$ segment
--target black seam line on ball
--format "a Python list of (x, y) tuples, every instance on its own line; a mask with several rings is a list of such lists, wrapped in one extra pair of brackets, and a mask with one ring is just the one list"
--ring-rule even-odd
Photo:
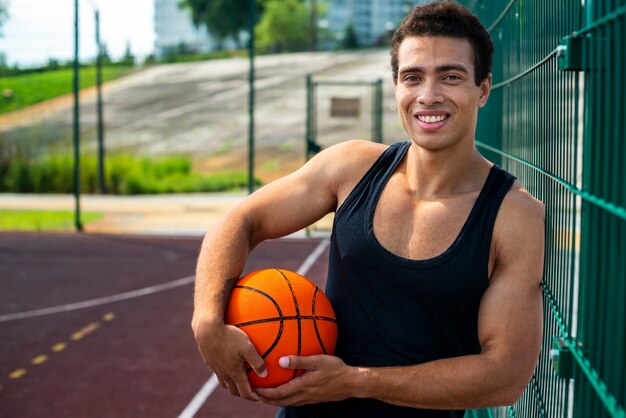
[[(249, 326), (259, 324), (275, 322), (282, 321), (295, 320), (299, 318), (295, 316), (284, 316), (282, 317), (267, 318), (235, 324), (231, 324), (238, 327), (242, 327)], [(298, 317), (302, 320), (324, 321), (336, 323), (338, 321), (334, 318), (316, 315), (308, 316), (303, 315), (303, 316)]]
[[(277, 272), (279, 272), (287, 283), (291, 292), (295, 307), (296, 313), (296, 317), (298, 332), (297, 356), (301, 356), (301, 320), (299, 307), (297, 297), (291, 283), (282, 270), (276, 269)], [(297, 375), (297, 369), (294, 369), (292, 378), (295, 378)]]
[[(271, 345), (261, 356), (262, 358), (266, 358), (267, 355), (275, 348), (279, 341), (283, 333), (284, 323), (282, 311), (278, 303), (268, 294), (258, 289), (251, 287), (238, 285), (234, 287), (249, 290), (262, 295), (269, 299), (273, 303), (276, 308), (278, 312), (279, 317), (275, 318), (280, 322), (279, 330), (275, 339)], [(249, 373), (249, 370), (246, 371)], [(234, 325), (239, 326), (240, 325)]]
[(327, 354), (327, 351), (324, 344), (318, 329), (315, 312), (317, 295), (318, 295), (319, 289), (320, 288), (316, 287), (315, 290), (312, 300), (312, 305), (311, 310), (312, 312), (314, 329), (319, 343), (321, 348), (322, 348), (323, 354)]

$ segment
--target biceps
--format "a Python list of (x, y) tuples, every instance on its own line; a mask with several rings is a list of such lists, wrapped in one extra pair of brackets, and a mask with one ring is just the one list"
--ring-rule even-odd
[(521, 284), (511, 277), (506, 280), (498, 280), (494, 271), (492, 283), (483, 296), (479, 312), (478, 330), (482, 351), (498, 359), (509, 366), (512, 372), (530, 377), (535, 367), (541, 347), (543, 320), (542, 294), (539, 286), (532, 283)]
[(317, 184), (308, 177), (307, 173), (297, 172), (275, 181), (262, 188), (249, 197), (241, 206), (252, 228), (252, 242), (257, 243), (263, 240), (281, 237), (298, 231), (316, 221), (335, 209), (336, 203), (335, 193), (321, 180)]

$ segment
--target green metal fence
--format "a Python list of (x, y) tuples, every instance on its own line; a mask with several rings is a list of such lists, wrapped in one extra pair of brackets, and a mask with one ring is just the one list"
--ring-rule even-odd
[(514, 406), (481, 411), (482, 416), (509, 417), (625, 417), (626, 391), (626, 130), (625, 87), (626, 49), (626, 0), (471, 0), (465, 2), (489, 29), (496, 47), (493, 71), (494, 86), (491, 98), (479, 118), (477, 144), (485, 155), (515, 174), (531, 193), (546, 204), (546, 255), (544, 281), (544, 338), (542, 354), (529, 387)]
[[(308, 74), (306, 78), (306, 131), (305, 135), (306, 145), (306, 152), (305, 161), (309, 160), (313, 155), (322, 149), (337, 142), (338, 132), (342, 132), (345, 137), (366, 138), (376, 142), (383, 142), (383, 81), (379, 79), (371, 82), (363, 81), (320, 80), (314, 79), (312, 74)], [(362, 124), (369, 119), (371, 124), (370, 129), (363, 129)], [(350, 121), (347, 123), (338, 123), (346, 120)], [(360, 127), (359, 131), (353, 130)]]
[[(305, 144), (305, 161), (307, 161), (324, 148), (335, 144), (343, 138), (362, 138), (377, 142), (383, 143), (383, 120), (384, 116), (383, 101), (383, 80), (379, 79), (371, 81), (351, 81), (315, 78), (309, 73), (306, 77), (306, 121)], [(326, 217), (307, 228), (307, 237), (318, 231), (329, 232), (332, 226), (333, 214)]]

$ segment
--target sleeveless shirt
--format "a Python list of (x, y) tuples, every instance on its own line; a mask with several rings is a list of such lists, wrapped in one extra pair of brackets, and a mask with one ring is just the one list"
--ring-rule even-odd
[[(500, 205), (516, 177), (493, 165), (468, 217), (456, 239), (444, 252), (432, 258), (420, 260), (403, 258), (385, 249), (374, 236), (373, 221), (375, 208), (384, 187), (410, 146), (410, 141), (393, 144), (384, 151), (359, 182), (336, 212), (331, 238), (329, 265), (326, 293), (335, 310), (338, 326), (338, 339), (335, 355), (351, 366), (381, 367), (414, 365), (439, 359), (481, 353), (477, 330), (477, 322), (480, 299), (488, 285), (488, 265), (493, 228)], [(349, 398), (343, 401), (291, 407), (280, 410), (276, 417), (310, 417), (435, 418), (462, 418), (465, 411), (426, 410), (397, 406), (377, 400)]]

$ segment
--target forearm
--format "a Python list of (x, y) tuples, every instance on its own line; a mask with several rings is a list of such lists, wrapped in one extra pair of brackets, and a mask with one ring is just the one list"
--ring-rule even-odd
[(518, 398), (527, 383), (526, 377), (518, 375), (513, 364), (507, 365), (484, 354), (480, 354), (439, 360), (414, 366), (381, 368), (358, 368), (358, 375), (356, 391), (358, 397), (373, 398), (397, 405), (428, 409), (457, 409), (480, 408), (511, 404)]
[(203, 242), (197, 264), (194, 300), (194, 323), (199, 321), (206, 322), (215, 321), (221, 323), (231, 290), (242, 271), (248, 255), (252, 249), (250, 228), (245, 219), (234, 211), (224, 218), (205, 238)]

